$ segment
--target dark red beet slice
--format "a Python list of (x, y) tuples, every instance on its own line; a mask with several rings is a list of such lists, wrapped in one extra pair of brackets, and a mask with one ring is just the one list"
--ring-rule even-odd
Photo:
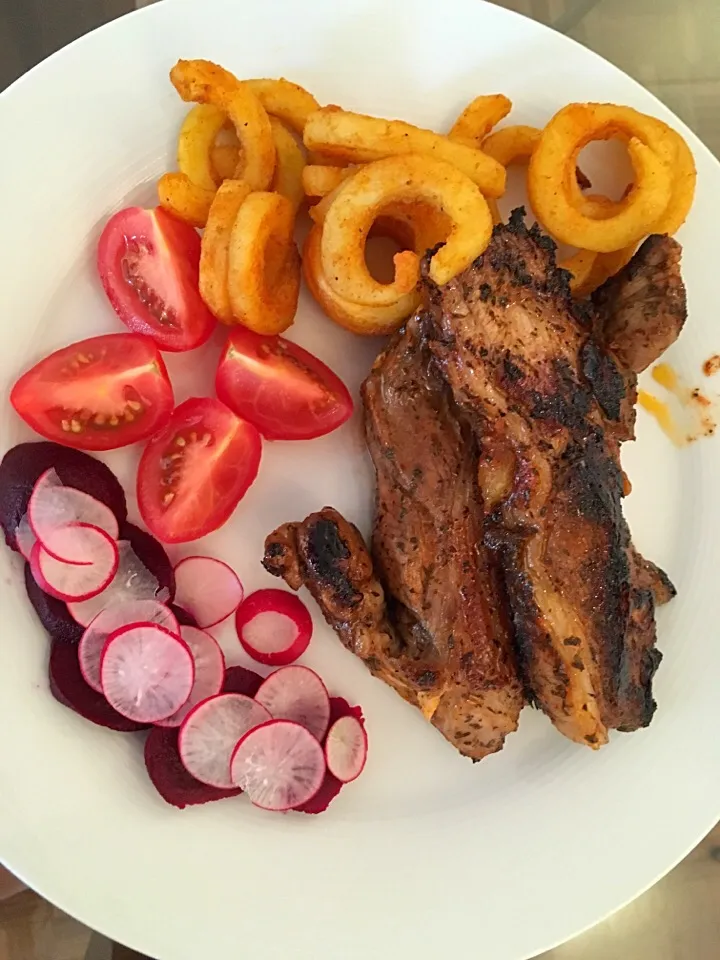
[(53, 640), (68, 644), (77, 645), (85, 629), (73, 619), (69, 613), (65, 603), (46, 594), (37, 584), (32, 574), (30, 565), (26, 563), (24, 573), (27, 595), (40, 621)]
[(197, 627), (197, 624), (194, 618), (183, 608), (174, 604), (169, 604), (169, 607), (181, 626), (188, 626)]
[(54, 640), (51, 647), (49, 667), (50, 690), (56, 700), (91, 722), (110, 729), (123, 732), (135, 732), (147, 729), (148, 724), (141, 724), (127, 719), (115, 711), (101, 694), (92, 689), (83, 678), (78, 662), (77, 647), (61, 641)]
[(155, 727), (148, 735), (145, 745), (144, 756), (147, 772), (153, 784), (163, 799), (169, 804), (182, 809), (186, 806), (202, 804), (239, 795), (242, 791), (236, 788), (226, 790), (206, 785), (197, 780), (186, 771), (181, 761), (178, 750), (178, 741), (179, 727), (169, 728)]
[(85, 453), (47, 441), (21, 443), (8, 451), (0, 463), (0, 524), (8, 546), (15, 550), (15, 532), (20, 521), (26, 512), (29, 499), (36, 481), (47, 469), (54, 468), (63, 484), (82, 490), (108, 506), (120, 522), (126, 521), (127, 513), (125, 494), (118, 480), (103, 462)]
[(173, 601), (175, 594), (175, 579), (172, 565), (163, 545), (149, 533), (129, 522), (125, 522), (120, 524), (119, 539), (129, 541), (137, 557), (158, 580), (160, 587), (166, 587), (170, 593), (169, 600)]
[[(335, 798), (345, 784), (328, 771), (327, 771), (319, 791), (305, 804), (296, 809), (300, 812), (311, 814), (318, 814), (324, 812)], [(362, 711), (360, 706), (351, 706), (343, 697), (330, 697), (330, 714), (329, 729), (335, 721), (341, 717), (350, 715), (356, 717), (359, 721), (364, 722)]]
[(237, 693), (254, 698), (260, 687), (264, 679), (254, 672), (242, 666), (238, 665), (227, 668), (222, 690), (223, 693)]

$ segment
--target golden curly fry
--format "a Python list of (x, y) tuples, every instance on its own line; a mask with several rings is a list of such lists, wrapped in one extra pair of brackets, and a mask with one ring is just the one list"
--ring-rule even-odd
[(406, 201), (398, 201), (385, 207), (371, 228), (370, 235), (379, 235), (393, 238), (403, 248), (412, 250), (420, 257), (437, 244), (446, 241), (452, 228), (452, 222), (444, 212), (426, 202)]
[(494, 127), (506, 117), (512, 109), (512, 102), (505, 95), (479, 95), (463, 110), (453, 125), (448, 135), (450, 139), (464, 143), (469, 146), (479, 148), (486, 152), (482, 145), (483, 141)]
[(242, 150), (240, 169), (236, 171), (237, 177), (246, 180), (253, 190), (264, 190), (269, 186), (275, 170), (276, 152), (269, 117), (257, 96), (249, 87), (241, 83), (230, 73), (217, 65), (205, 60), (179, 60), (170, 73), (170, 79), (183, 100), (215, 106), (225, 113), (234, 125)]
[(251, 192), (247, 182), (228, 179), (218, 189), (213, 200), (207, 219), (207, 223), (201, 241), (201, 252), (199, 270), (199, 291), (205, 303), (216, 318), (227, 324), (232, 324), (234, 319), (228, 291), (228, 265), (230, 237), (240, 207)]
[(211, 161), (214, 174), (217, 180), (222, 182), (228, 179), (233, 179), (236, 171), (240, 162), (239, 148), (238, 145), (227, 143), (215, 144), (211, 149), (210, 154)]
[(211, 159), (211, 149), (218, 134), (228, 120), (222, 110), (210, 105), (198, 104), (189, 111), (181, 127), (177, 150), (177, 161), (180, 172), (184, 173), (194, 183), (203, 188), (211, 191), (217, 188), (217, 180)]
[(535, 127), (524, 125), (516, 125), (506, 127), (490, 135), (482, 142), (482, 150), (505, 167), (529, 160), (540, 139), (542, 131)]
[(559, 267), (566, 270), (571, 273), (570, 287), (571, 293), (578, 296), (578, 291), (582, 289), (586, 285), (595, 265), (597, 258), (602, 255), (592, 251), (584, 250), (580, 250), (565, 260), (558, 264)]
[(374, 306), (389, 306), (414, 288), (419, 276), (419, 257), (408, 250), (395, 255), (396, 275), (393, 283), (381, 284), (369, 274), (364, 255), (366, 238), (373, 223), (389, 204), (404, 200), (428, 203), (450, 218), (452, 225), (446, 244), (432, 257), (429, 270), (431, 279), (441, 285), (466, 268), (488, 245), (492, 231), (492, 217), (485, 199), (471, 180), (450, 164), (426, 157), (413, 155), (380, 160), (363, 167), (339, 187), (336, 195), (328, 195), (321, 203), (332, 198), (324, 217), (322, 243), (323, 270), (332, 288), (344, 299)]
[(307, 197), (323, 197), (331, 192), (356, 171), (357, 165), (342, 167), (330, 165), (308, 164), (303, 171), (303, 188)]
[(281, 194), (291, 201), (296, 211), (304, 199), (303, 174), (305, 166), (305, 155), (292, 133), (276, 117), (271, 117), (270, 121), (276, 149), (277, 160), (275, 172), (271, 186), (271, 190)]
[(675, 142), (677, 152), (673, 175), (672, 191), (670, 201), (664, 214), (654, 226), (652, 233), (674, 235), (685, 222), (694, 202), (697, 178), (697, 172), (694, 157), (685, 139), (679, 133), (663, 123), (668, 136)]
[(406, 319), (414, 313), (420, 302), (420, 294), (416, 291), (389, 306), (379, 307), (365, 306), (345, 300), (336, 293), (328, 283), (322, 268), (321, 246), (322, 242), (322, 226), (314, 225), (307, 236), (303, 250), (302, 263), (304, 277), (311, 294), (331, 320), (354, 333), (367, 336), (377, 336), (391, 333), (398, 329)]
[[(630, 108), (607, 104), (571, 104), (558, 112), (544, 130), (531, 158), (528, 177), (528, 189), (531, 203), (543, 225), (559, 240), (580, 248), (610, 253), (637, 242), (653, 228), (667, 208), (671, 197), (672, 173), (678, 146), (662, 132), (656, 121)], [(635, 183), (616, 215), (598, 221), (587, 215), (576, 202), (574, 179), (567, 172), (575, 169), (578, 154), (591, 140), (629, 137), (628, 149), (635, 173)]]
[(240, 206), (231, 232), (228, 260), (228, 292), (235, 320), (260, 334), (279, 334), (292, 324), (296, 312), (300, 285), (300, 257), (293, 237), (295, 210), (290, 200), (276, 193), (252, 192)]
[(194, 183), (184, 173), (167, 173), (162, 176), (158, 183), (158, 196), (160, 205), (168, 212), (180, 219), (196, 227), (204, 227), (215, 195), (216, 190), (206, 190)]
[(309, 115), (321, 107), (313, 95), (301, 86), (283, 78), (277, 79), (253, 79), (243, 81), (256, 95), (267, 112), (285, 123), (298, 134), (302, 136)]
[(632, 258), (637, 248), (637, 244), (633, 243), (625, 248), (615, 252), (597, 254), (589, 274), (580, 282), (570, 286), (574, 297), (583, 298), (590, 296), (596, 289), (621, 270)]
[(505, 192), (506, 175), (503, 167), (480, 150), (402, 121), (392, 121), (345, 111), (335, 106), (323, 107), (309, 116), (305, 129), (304, 141), (308, 150), (319, 151), (332, 158), (332, 162), (344, 161), (356, 163), (366, 163), (390, 157), (418, 155), (446, 162), (454, 166), (480, 187), (484, 194), (497, 198)]

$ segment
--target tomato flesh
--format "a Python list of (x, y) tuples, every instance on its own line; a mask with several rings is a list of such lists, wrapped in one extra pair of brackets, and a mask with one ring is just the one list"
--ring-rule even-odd
[(163, 430), (152, 438), (144, 450), (138, 470), (137, 491), (140, 512), (149, 530), (160, 540), (167, 543), (189, 542), (220, 527), (226, 522), (257, 475), (261, 456), (261, 438), (254, 426), (238, 417), (220, 401), (212, 398), (191, 398), (177, 407)]
[(115, 214), (106, 225), (99, 240), (97, 262), (101, 281), (112, 306), (123, 323), (133, 331), (151, 336), (163, 351), (184, 351), (196, 348), (207, 340), (215, 325), (215, 320), (200, 297), (198, 286), (200, 249), (200, 238), (194, 228), (176, 219), (160, 208), (154, 210), (132, 207)]
[(298, 440), (315, 438), (331, 432), (344, 423), (353, 413), (352, 398), (342, 381), (319, 359), (296, 344), (280, 336), (265, 337), (239, 326), (231, 332), (220, 360), (216, 376), (217, 396), (237, 414), (255, 425), (267, 440)]
[(11, 403), (22, 419), (43, 437), (76, 449), (98, 451), (115, 449), (147, 438), (166, 423), (173, 409), (173, 391), (163, 360), (155, 343), (148, 337), (128, 333), (107, 335), (87, 339), (58, 350), (36, 364), (15, 383), (10, 396)]

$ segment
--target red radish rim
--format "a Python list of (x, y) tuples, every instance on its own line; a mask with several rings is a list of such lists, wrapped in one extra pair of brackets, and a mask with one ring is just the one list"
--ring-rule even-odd
[[(318, 734), (311, 730), (312, 735), (322, 742), (326, 734), (330, 720), (330, 696), (327, 687), (322, 679), (316, 671), (309, 667), (294, 663), (279, 668), (265, 678), (255, 697), (255, 698), (261, 705), (266, 706), (260, 699), (264, 688), (270, 684), (278, 682), (277, 677), (287, 671), (293, 670), (304, 671), (314, 676), (319, 682), (327, 700), (328, 708), (326, 723), (322, 733)], [(290, 718), (277, 717), (273, 719), (286, 719), (290, 722), (297, 722)]]
[[(103, 676), (104, 668), (112, 643), (121, 638), (127, 632), (143, 627), (162, 633), (171, 638), (186, 651), (190, 663), (191, 681), (184, 703), (189, 696), (194, 682), (195, 672), (194, 659), (187, 645), (180, 636), (175, 634), (158, 624), (146, 622), (141, 622), (122, 627), (110, 634), (105, 644), (101, 657), (100, 665), (101, 679)], [(128, 719), (140, 722), (154, 723), (171, 715), (183, 705), (181, 704), (163, 716), (145, 720), (138, 720), (136, 716), (131, 716), (109, 698), (103, 682), (103, 692), (110, 705), (119, 713)]]
[[(195, 617), (199, 628), (206, 630), (218, 625), (231, 616), (244, 602), (244, 588), (242, 582), (233, 568), (223, 560), (202, 555), (193, 555), (183, 558), (176, 564), (173, 571), (176, 582), (176, 601)], [(204, 618), (198, 616), (196, 612), (197, 606), (192, 600), (188, 598), (182, 587), (182, 580), (183, 574), (179, 572), (183, 566), (189, 563), (195, 563), (199, 562), (215, 564), (224, 567), (238, 587), (239, 599), (225, 613), (210, 622), (204, 622)]]
[[(112, 604), (100, 610), (85, 629), (78, 643), (78, 660), (80, 671), (86, 683), (98, 693), (103, 693), (100, 678), (100, 666), (104, 649), (111, 634), (122, 627), (129, 626), (136, 626), (143, 623), (156, 623), (180, 637), (180, 627), (177, 619), (172, 610), (165, 604), (158, 601), (147, 599), (125, 604)], [(151, 619), (146, 616), (137, 616), (137, 609), (131, 619), (125, 619), (117, 624), (115, 628), (105, 633), (103, 643), (98, 652), (87, 649), (94, 638), (93, 627), (97, 630), (97, 621), (105, 614), (115, 608), (121, 613), (125, 607), (137, 607), (138, 604), (153, 604), (167, 612), (167, 623)], [(172, 624), (176, 625), (171, 629)]]
[[(362, 774), (367, 762), (369, 743), (366, 729), (362, 721), (352, 714), (347, 714), (336, 719), (329, 728), (326, 735), (324, 746), (324, 752), (328, 771), (338, 780), (344, 784), (353, 782)], [(362, 761), (356, 773), (352, 776), (348, 778), (340, 775), (333, 767), (330, 760), (330, 742), (333, 730), (341, 723), (345, 724), (350, 723), (357, 726), (360, 731), (363, 745), (362, 757)]]
[[(156, 726), (169, 727), (179, 727), (195, 707), (204, 701), (216, 696), (222, 692), (226, 673), (226, 663), (224, 653), (219, 643), (212, 635), (198, 627), (184, 625), (180, 627), (180, 636), (189, 648), (195, 664), (195, 678), (187, 701), (178, 711), (166, 718), (156, 722)], [(193, 695), (200, 679), (198, 675), (198, 659), (189, 640), (186, 631), (192, 631), (203, 636), (206, 642), (211, 644), (218, 657), (217, 683), (212, 685), (217, 688), (205, 693), (193, 703)]]
[(48, 579), (42, 565), (45, 558), (46, 563), (51, 562), (58, 565), (81, 570), (96, 567), (94, 563), (82, 564), (66, 563), (50, 555), (44, 548), (38, 539), (32, 548), (30, 563), (32, 573), (38, 584), (45, 592), (54, 597), (65, 602), (82, 602), (92, 599), (102, 593), (109, 585), (117, 573), (119, 561), (119, 553), (117, 544), (103, 529), (84, 523), (78, 523), (67, 526), (91, 530), (104, 540), (105, 544), (112, 552), (113, 561), (99, 586), (82, 594), (70, 594), (57, 588)]
[[(189, 774), (209, 786), (216, 786), (221, 789), (227, 789), (233, 785), (229, 777), (229, 767), (222, 784), (208, 780), (198, 773), (198, 770), (191, 770), (187, 762), (187, 751), (184, 747), (187, 732), (199, 711), (207, 709), (207, 704), (226, 697), (241, 698), (252, 703), (263, 710), (267, 717), (262, 723), (269, 722), (272, 718), (269, 711), (251, 697), (243, 694), (227, 693), (220, 693), (201, 701), (190, 711), (183, 721), (179, 729), (178, 742), (178, 748), (183, 765)], [(228, 753), (228, 758), (230, 758), (236, 746), (235, 742)], [(246, 733), (262, 724), (256, 724), (244, 733)]]
[[(236, 611), (235, 624), (238, 640), (247, 654), (257, 662), (271, 666), (286, 666), (292, 664), (305, 652), (312, 638), (313, 630), (312, 616), (303, 602), (295, 594), (279, 589), (271, 588), (256, 591), (248, 596), (240, 605)], [(246, 637), (244, 631), (257, 617), (268, 613), (274, 613), (291, 621), (296, 629), (296, 635), (290, 644), (285, 648), (269, 651), (262, 650)]]
[(281, 725), (299, 728), (317, 744), (322, 761), (322, 774), (319, 778), (315, 790), (296, 804), (283, 808), (263, 806), (252, 799), (248, 792), (248, 797), (254, 805), (261, 809), (271, 812), (284, 812), (298, 808), (311, 801), (321, 789), (327, 770), (324, 751), (322, 746), (308, 729), (301, 724), (291, 720), (274, 718), (248, 730), (238, 742), (233, 751), (230, 760), (231, 781), (235, 783), (232, 773), (236, 757), (238, 753), (249, 737), (266, 728)]
[(52, 528), (56, 530), (61, 527), (78, 525), (91, 526), (101, 530), (113, 540), (117, 540), (119, 533), (119, 523), (113, 511), (106, 504), (87, 493), (74, 487), (70, 487), (62, 484), (54, 467), (50, 467), (40, 475), (34, 486), (28, 502), (27, 511), (27, 519), (31, 530), (44, 549), (54, 560), (73, 565), (84, 565), (93, 561), (78, 560), (61, 556), (53, 547), (51, 539), (43, 534), (42, 525), (38, 525), (37, 508), (37, 499), (41, 492), (47, 485), (47, 479), (50, 474), (54, 474), (57, 479), (57, 483), (50, 483), (51, 488), (72, 491), (70, 495), (76, 499), (83, 499), (92, 503), (96, 512), (92, 520), (97, 521), (99, 513), (106, 522), (101, 524), (79, 518), (68, 521), (62, 521)]

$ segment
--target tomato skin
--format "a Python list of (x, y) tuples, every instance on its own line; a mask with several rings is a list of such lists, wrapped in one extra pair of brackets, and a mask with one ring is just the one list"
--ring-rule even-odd
[(267, 440), (296, 440), (311, 439), (327, 434), (346, 422), (353, 412), (353, 401), (345, 385), (322, 361), (298, 345), (280, 336), (262, 336), (242, 327), (236, 327), (230, 334), (220, 360), (216, 376), (216, 393), (235, 413), (254, 424)]
[(238, 417), (220, 401), (213, 398), (191, 398), (177, 406), (165, 427), (148, 442), (140, 461), (137, 480), (137, 496), (141, 516), (152, 535), (166, 543), (188, 542), (216, 530), (226, 522), (256, 477), (260, 465), (262, 440), (254, 426)]
[(67, 346), (45, 357), (19, 378), (12, 388), (10, 400), (18, 415), (41, 436), (69, 447), (90, 451), (103, 451), (119, 448), (148, 438), (168, 421), (174, 405), (173, 391), (164, 362), (156, 344), (150, 338), (129, 333), (93, 337)]
[(104, 228), (98, 244), (97, 264), (101, 282), (113, 308), (123, 323), (131, 330), (152, 337), (162, 350), (177, 352), (191, 350), (206, 342), (215, 326), (214, 318), (200, 297), (198, 286), (199, 278), (200, 238), (195, 229), (173, 217), (161, 208), (150, 210), (138, 207), (130, 207), (120, 211), (110, 218)]

